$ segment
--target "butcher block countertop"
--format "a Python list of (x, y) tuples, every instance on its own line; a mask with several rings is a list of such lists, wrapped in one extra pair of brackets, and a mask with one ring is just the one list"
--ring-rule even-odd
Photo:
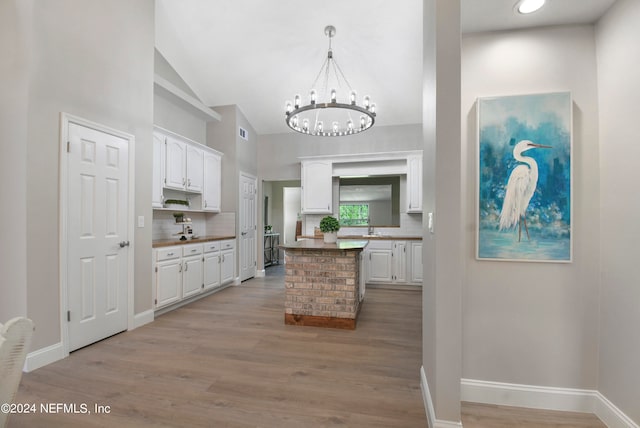
[(236, 237), (232, 235), (227, 236), (215, 235), (205, 236), (199, 237), (195, 239), (179, 240), (179, 238), (170, 239), (162, 240), (154, 240), (152, 243), (152, 247), (155, 248), (166, 247), (170, 246), (191, 244), (222, 240), (235, 239)]

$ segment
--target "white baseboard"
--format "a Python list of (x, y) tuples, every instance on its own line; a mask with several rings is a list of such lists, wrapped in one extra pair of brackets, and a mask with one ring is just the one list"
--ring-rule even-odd
[(594, 404), (594, 413), (610, 428), (640, 428), (640, 426), (633, 421), (624, 413), (612, 403), (603, 395), (598, 391), (596, 393), (597, 399)]
[(154, 321), (154, 311), (151, 309), (134, 315), (134, 322), (133, 329), (135, 329), (144, 325), (150, 323)]
[(436, 417), (431, 396), (423, 366), (421, 366), (420, 375), (421, 380), (420, 383), (423, 399), (423, 401), (427, 417), (429, 428), (462, 428), (463, 426), (461, 422), (457, 422), (438, 420)]
[(28, 353), (23, 370), (26, 372), (30, 372), (66, 357), (62, 341), (38, 350)]
[(610, 428), (640, 428), (640, 427), (635, 423), (597, 390), (550, 387), (495, 382), (466, 379), (461, 379), (461, 400), (480, 403), (553, 410), (593, 413), (597, 416)]
[(256, 278), (264, 277), (266, 276), (266, 272), (265, 269), (261, 269), (263, 270), (257, 270), (256, 273)]

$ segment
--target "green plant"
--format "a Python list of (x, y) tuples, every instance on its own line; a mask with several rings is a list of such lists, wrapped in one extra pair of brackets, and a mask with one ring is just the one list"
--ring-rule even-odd
[(176, 219), (184, 217), (184, 213), (180, 212), (174, 212), (173, 215)]
[(189, 202), (185, 200), (170, 199), (166, 199), (168, 200), (165, 200), (165, 204), (170, 204), (183, 205), (188, 207), (189, 206)]
[(327, 216), (321, 219), (320, 224), (320, 226), (319, 224), (320, 229), (323, 233), (330, 232), (335, 232), (339, 231), (340, 227), (340, 225), (338, 221), (335, 217), (331, 216)]

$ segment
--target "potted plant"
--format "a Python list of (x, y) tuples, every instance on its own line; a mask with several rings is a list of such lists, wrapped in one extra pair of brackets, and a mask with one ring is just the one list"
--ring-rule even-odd
[(184, 221), (184, 213), (180, 212), (174, 212), (173, 214), (176, 223), (183, 223)]
[(320, 222), (319, 226), (321, 231), (324, 235), (324, 243), (335, 243), (337, 240), (337, 233), (340, 228), (340, 224), (336, 218), (332, 216), (325, 216)]
[(189, 207), (189, 202), (188, 200), (168, 199), (164, 201), (164, 205), (166, 208), (181, 209), (188, 209)]

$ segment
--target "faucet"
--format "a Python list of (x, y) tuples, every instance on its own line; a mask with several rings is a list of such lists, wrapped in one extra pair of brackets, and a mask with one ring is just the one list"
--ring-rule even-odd
[(374, 233), (374, 228), (371, 224), (370, 219), (371, 218), (367, 219), (368, 229), (367, 234), (369, 235), (373, 235)]

